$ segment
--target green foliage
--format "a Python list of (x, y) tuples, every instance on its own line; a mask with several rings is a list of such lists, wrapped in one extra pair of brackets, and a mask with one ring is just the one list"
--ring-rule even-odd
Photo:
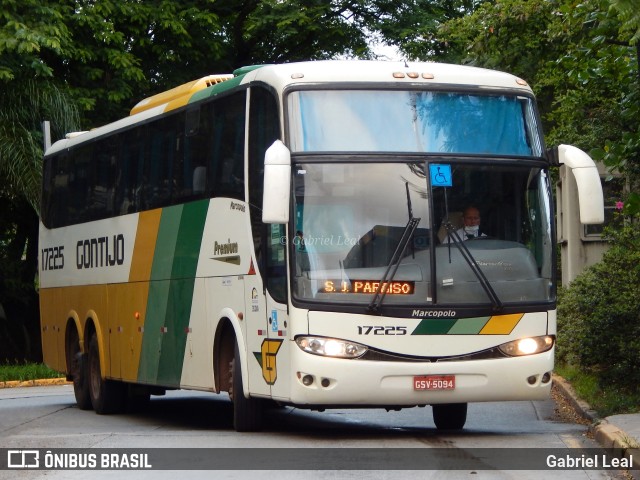
[(637, 389), (631, 391), (620, 388), (614, 385), (607, 385), (603, 387), (597, 376), (570, 365), (564, 364), (557, 364), (555, 370), (560, 376), (569, 381), (579, 397), (585, 401), (603, 417), (615, 414), (626, 413), (634, 413), (638, 411), (638, 405), (640, 405), (640, 391)]
[(479, 6), (472, 14), (448, 22), (439, 30), (440, 38), (450, 46), (445, 59), (491, 68), (505, 70), (527, 79), (533, 80), (546, 61), (556, 55), (557, 49), (553, 47), (552, 39), (544, 34), (554, 19), (557, 1), (499, 0), (495, 2), (486, 2)]
[(3, 365), (0, 365), (0, 381), (23, 381), (43, 379), (54, 378), (60, 378), (61, 374), (39, 363), (21, 362), (15, 361), (13, 362), (7, 362)]
[[(583, 145), (589, 149), (594, 159), (602, 161), (610, 170), (627, 175), (633, 189), (637, 186), (640, 176), (640, 73), (638, 66), (640, 47), (633, 39), (637, 34), (638, 25), (626, 19), (626, 4), (638, 2), (595, 0), (579, 4), (570, 13), (572, 22), (582, 27), (578, 32), (575, 43), (558, 61), (558, 65), (566, 71), (569, 88), (558, 96), (558, 104), (565, 103), (562, 109), (558, 108), (557, 123), (565, 126), (556, 133), (571, 133), (578, 138), (583, 137)], [(640, 210), (630, 211), (633, 201), (627, 209), (631, 213), (638, 213)], [(579, 127), (581, 118), (583, 127)]]
[(41, 60), (48, 52), (57, 55), (63, 54), (71, 39), (69, 31), (65, 24), (62, 6), (57, 2), (52, 2), (36, 0), (4, 0), (0, 14), (0, 82), (35, 77), (50, 77), (54, 74), (51, 66)]
[(484, 0), (446, 0), (442, 1), (424, 0), (414, 0), (402, 2), (395, 0), (368, 2), (377, 4), (374, 18), (368, 25), (369, 30), (377, 33), (377, 37), (390, 45), (395, 45), (405, 55), (408, 60), (425, 60), (435, 58), (444, 59), (453, 46), (442, 41), (438, 36), (438, 30), (452, 20), (462, 18), (474, 11)]
[(36, 212), (39, 210), (39, 201), (43, 148), (43, 139), (41, 122), (45, 119), (50, 120), (54, 129), (52, 134), (58, 138), (67, 132), (78, 128), (79, 116), (76, 108), (63, 93), (49, 82), (28, 81), (24, 82), (13, 81), (6, 84), (7, 88), (0, 91), (0, 178), (4, 178), (0, 195), (10, 197), (23, 197), (29, 202)]
[(37, 246), (39, 197), (43, 150), (42, 119), (48, 119), (52, 121), (54, 138), (61, 136), (63, 132), (76, 129), (78, 124), (78, 112), (65, 95), (46, 80), (34, 81), (20, 81), (16, 79), (6, 83), (0, 94), (0, 187), (0, 302), (7, 317), (0, 318), (0, 357), (37, 359), (40, 355), (37, 294), (34, 283), (37, 269)]
[(598, 379), (599, 387), (604, 390), (618, 389), (629, 392), (636, 392), (640, 383), (640, 370), (636, 367), (640, 353), (640, 277), (640, 227), (636, 224), (629, 224), (611, 231), (611, 248), (605, 253), (602, 261), (586, 270), (567, 287), (560, 292), (558, 311), (558, 358), (560, 362), (575, 366)]
[(619, 17), (622, 22), (621, 32), (628, 33), (631, 37), (630, 44), (637, 44), (640, 40), (640, 8), (637, 0), (611, 0), (611, 4), (613, 9), (617, 10)]

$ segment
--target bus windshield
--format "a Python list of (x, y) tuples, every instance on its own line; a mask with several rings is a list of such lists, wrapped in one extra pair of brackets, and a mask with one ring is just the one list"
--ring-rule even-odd
[[(548, 179), (544, 171), (538, 168), (481, 164), (451, 164), (451, 187), (429, 187), (427, 162), (401, 163), (307, 163), (294, 165), (295, 212), (293, 246), (294, 254), (293, 297), (305, 301), (369, 305), (378, 289), (385, 293), (384, 305), (481, 305), (547, 302), (553, 299), (552, 237)], [(415, 225), (398, 261), (392, 266), (394, 256), (412, 218)], [(471, 212), (478, 227), (465, 229), (465, 212)], [(385, 277), (385, 271), (391, 266), (394, 275)], [(469, 259), (465, 260), (465, 250), (469, 252)]]
[(289, 108), (291, 147), (293, 152), (345, 151), (358, 152), (405, 152), (526, 156), (542, 157), (542, 147), (531, 97), (424, 91), (307, 90), (292, 92), (289, 96)]

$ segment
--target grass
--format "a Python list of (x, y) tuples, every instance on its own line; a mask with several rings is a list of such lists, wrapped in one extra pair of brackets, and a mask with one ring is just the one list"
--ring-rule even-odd
[(16, 363), (5, 362), (5, 364), (0, 365), (0, 382), (9, 381), (22, 381), (51, 378), (58, 378), (64, 375), (49, 368), (43, 364), (35, 363), (24, 363), (14, 362)]
[(640, 406), (640, 390), (632, 391), (628, 391), (612, 386), (602, 386), (595, 375), (584, 372), (573, 366), (556, 364), (555, 368), (555, 372), (567, 380), (572, 386), (579, 397), (590, 405), (593, 409), (597, 411), (600, 417), (604, 417), (617, 414), (632, 413), (638, 413)]

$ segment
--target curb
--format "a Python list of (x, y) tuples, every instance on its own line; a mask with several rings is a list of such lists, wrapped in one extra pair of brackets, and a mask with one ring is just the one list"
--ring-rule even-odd
[(42, 379), (22, 381), (6, 381), (0, 382), (0, 389), (7, 388), (27, 387), (38, 386), (61, 385), (70, 384), (73, 382), (67, 381), (65, 377), (60, 378), (46, 379)]
[(574, 408), (579, 415), (584, 419), (592, 423), (597, 423), (602, 421), (599, 417), (596, 411), (592, 409), (588, 403), (579, 398), (572, 386), (562, 377), (554, 373), (553, 376), (553, 382), (558, 388), (563, 396)]
[(590, 421), (589, 431), (593, 434), (594, 438), (602, 447), (610, 450), (612, 456), (619, 458), (626, 457), (626, 455), (633, 455), (633, 464), (632, 468), (629, 472), (635, 479), (640, 480), (640, 449), (634, 445), (631, 448), (630, 441), (634, 443), (634, 439), (623, 430), (606, 420), (599, 417), (596, 411), (591, 408), (589, 404), (579, 398), (572, 386), (563, 378), (553, 373), (553, 382), (558, 388), (560, 392), (564, 397), (584, 419)]

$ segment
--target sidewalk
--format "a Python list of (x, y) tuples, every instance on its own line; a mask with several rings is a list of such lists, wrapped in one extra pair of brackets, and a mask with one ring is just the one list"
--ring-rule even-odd
[(573, 406), (580, 415), (591, 423), (590, 430), (593, 434), (596, 441), (605, 448), (611, 448), (616, 456), (621, 457), (627, 452), (633, 454), (633, 470), (632, 474), (636, 479), (640, 480), (640, 413), (613, 415), (600, 420), (595, 411), (585, 402), (578, 398), (572, 386), (561, 377), (554, 375), (553, 381), (563, 395)]
[(0, 389), (5, 388), (30, 387), (35, 386), (60, 385), (67, 384), (72, 384), (64, 378), (54, 378), (52, 379), (31, 380), (23, 381), (0, 381)]

